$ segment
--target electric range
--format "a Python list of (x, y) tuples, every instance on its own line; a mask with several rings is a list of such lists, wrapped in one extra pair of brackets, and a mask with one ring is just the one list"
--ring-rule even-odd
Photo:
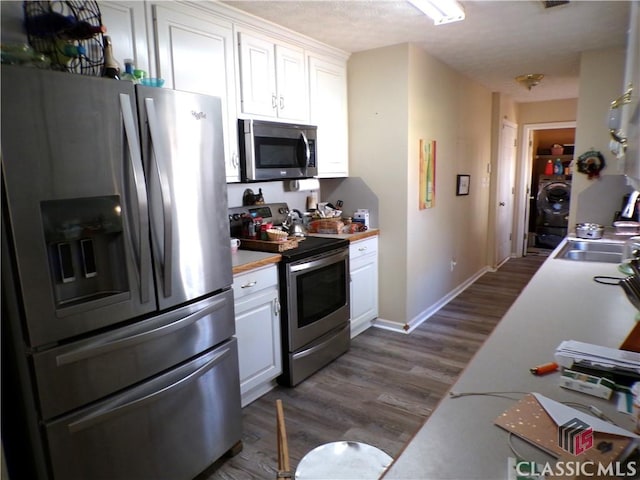
[[(295, 248), (279, 252), (282, 257), (278, 265), (283, 371), (277, 382), (293, 387), (347, 351), (350, 345), (350, 289), (348, 240), (338, 238), (306, 236)], [(230, 235), (242, 239), (242, 216), (261, 217), (262, 221), (277, 226), (282, 225), (289, 212), (286, 202), (229, 208)]]

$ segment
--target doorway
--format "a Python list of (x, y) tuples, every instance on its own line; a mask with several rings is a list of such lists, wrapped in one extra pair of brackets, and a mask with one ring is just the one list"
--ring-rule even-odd
[(500, 265), (510, 258), (514, 249), (512, 239), (514, 211), (516, 160), (517, 132), (517, 124), (508, 121), (503, 118), (501, 127), (500, 142), (500, 151), (498, 161), (496, 211), (496, 265)]
[(575, 132), (575, 122), (558, 122), (543, 124), (530, 124), (523, 127), (523, 139), (521, 153), (521, 164), (519, 196), (522, 200), (518, 206), (517, 217), (517, 238), (524, 239), (518, 249), (517, 255), (535, 254), (549, 254), (567, 234), (573, 164)]

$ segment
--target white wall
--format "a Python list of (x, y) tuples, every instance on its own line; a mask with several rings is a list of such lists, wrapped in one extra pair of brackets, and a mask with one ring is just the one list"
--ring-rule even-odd
[[(411, 228), (407, 238), (409, 255), (407, 267), (407, 311), (409, 320), (419, 320), (427, 310), (486, 265), (485, 254), (487, 245), (488, 197), (489, 189), (486, 166), (490, 160), (490, 130), (491, 96), (489, 91), (451, 69), (418, 47), (410, 46), (410, 60), (408, 109), (409, 113), (409, 180), (406, 199), (406, 208)], [(435, 208), (420, 211), (418, 207), (419, 185), (419, 142), (421, 138), (427, 141), (436, 140), (436, 183)], [(471, 178), (470, 195), (456, 196), (456, 174), (469, 174)], [(456, 267), (451, 271), (451, 261), (456, 261)]]
[(379, 267), (380, 317), (403, 323), (407, 317), (406, 299), (407, 279), (406, 273), (408, 233), (411, 227), (406, 209), (406, 195), (408, 180), (408, 136), (407, 89), (409, 61), (408, 48), (406, 44), (357, 53), (351, 56), (348, 65), (349, 133), (350, 175), (362, 178), (379, 197), (379, 226), (381, 233), (379, 244)]
[(606, 167), (601, 174), (601, 179), (588, 179), (587, 175), (579, 173), (574, 167), (569, 222), (570, 229), (578, 222), (592, 222), (610, 225), (613, 219), (614, 212), (620, 209), (623, 195), (632, 189), (626, 185), (625, 179), (620, 173), (617, 159), (609, 150), (609, 134), (606, 120), (611, 101), (619, 96), (623, 86), (624, 57), (625, 49), (606, 49), (584, 52), (581, 57), (580, 76), (580, 90), (577, 113), (575, 158), (589, 150), (594, 149), (602, 153), (606, 162)]
[[(350, 162), (351, 173), (363, 179), (379, 198), (380, 254), (380, 318), (388, 324), (413, 326), (426, 318), (440, 301), (485, 267), (487, 224), (488, 184), (486, 165), (490, 160), (491, 93), (448, 67), (416, 46), (404, 44), (353, 54), (349, 62)], [(437, 141), (435, 208), (423, 210), (418, 209), (419, 174), (419, 139)], [(471, 174), (470, 196), (455, 196), (456, 174)], [(449, 271), (452, 258), (458, 263), (454, 271)]]

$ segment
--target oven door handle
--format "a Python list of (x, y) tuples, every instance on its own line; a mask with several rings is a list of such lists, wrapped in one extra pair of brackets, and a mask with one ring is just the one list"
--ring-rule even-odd
[(336, 337), (343, 333), (344, 329), (350, 328), (350, 324), (348, 321), (345, 325), (335, 331), (336, 332), (330, 337), (332, 338), (322, 339), (325, 340), (304, 350), (298, 352), (294, 354), (295, 358), (298, 359), (311, 355), (312, 355), (319, 350), (326, 348), (327, 344)]
[(349, 253), (347, 248), (343, 251), (340, 251), (334, 254), (327, 256), (319, 255), (296, 264), (289, 265), (289, 272), (294, 273), (317, 268), (337, 263), (345, 259), (348, 259)]

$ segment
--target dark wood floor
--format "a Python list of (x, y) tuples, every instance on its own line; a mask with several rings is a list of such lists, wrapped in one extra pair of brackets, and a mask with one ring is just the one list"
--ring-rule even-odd
[(321, 444), (339, 440), (357, 441), (375, 445), (394, 457), (424, 422), (545, 259), (545, 253), (508, 260), (497, 272), (487, 273), (409, 335), (371, 328), (354, 339), (347, 353), (293, 389), (279, 387), (243, 409), (243, 451), (233, 458), (220, 461), (201, 478), (209, 479), (274, 479), (277, 465), (275, 414), (275, 400), (283, 399), (292, 471), (306, 453)]

